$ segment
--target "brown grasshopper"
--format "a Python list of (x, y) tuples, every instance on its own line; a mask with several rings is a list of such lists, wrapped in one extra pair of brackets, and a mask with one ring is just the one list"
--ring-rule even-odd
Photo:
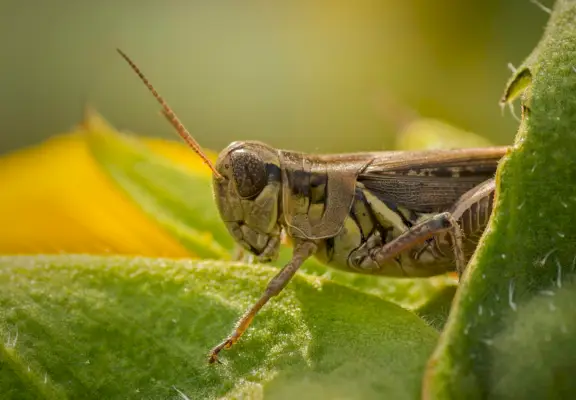
[(277, 258), (283, 230), (293, 241), (293, 257), (269, 283), (263, 295), (239, 320), (231, 334), (210, 352), (209, 363), (215, 362), (221, 349), (230, 348), (245, 332), (258, 312), (270, 298), (279, 294), (306, 259), (313, 256), (330, 266), (350, 272), (395, 277), (425, 277), (456, 271), (461, 275), (487, 224), (492, 210), (495, 187), (494, 177), (499, 160), (506, 154), (508, 147), (494, 147), (456, 150), (396, 151), (317, 155), (276, 149), (257, 141), (234, 142), (221, 152), (214, 166), (168, 105), (131, 60), (122, 51), (118, 50), (162, 106), (164, 115), (182, 137), (203, 159), (213, 172), (213, 191), (218, 210), (231, 235), (245, 249), (255, 255), (260, 262), (269, 262)]

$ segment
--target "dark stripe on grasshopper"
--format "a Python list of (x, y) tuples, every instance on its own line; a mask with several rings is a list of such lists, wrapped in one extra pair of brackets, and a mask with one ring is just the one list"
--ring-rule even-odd
[(445, 178), (465, 178), (474, 177), (472, 178), (483, 177), (488, 180), (493, 174), (493, 166), (486, 166), (484, 167), (480, 166), (472, 168), (462, 167), (438, 167), (434, 168), (412, 169), (409, 168), (405, 169), (399, 169), (394, 172), (396, 174), (411, 174), (414, 176), (421, 176)]
[(267, 175), (268, 183), (273, 182), (280, 182), (281, 180), (281, 171), (279, 166), (275, 164), (271, 163), (266, 163), (265, 166), (266, 173)]
[(291, 190), (291, 195), (296, 199), (306, 199), (307, 207), (306, 213), (311, 216), (311, 206), (322, 205), (322, 213), (324, 212), (328, 195), (328, 178), (327, 173), (321, 170), (313, 172), (306, 170), (288, 168), (285, 171)]
[(288, 179), (291, 183), (292, 195), (298, 197), (310, 198), (310, 173), (305, 171), (289, 169), (286, 172)]
[(311, 173), (310, 182), (311, 193), (310, 200), (310, 204), (324, 204), (326, 200), (327, 196), (327, 185), (328, 179), (326, 173)]
[[(369, 235), (373, 233), (374, 229), (379, 225), (377, 220), (374, 215), (371, 207), (365, 196), (361, 187), (356, 187), (354, 201), (349, 214), (351, 219), (357, 224), (362, 236), (362, 241), (365, 241)], [(369, 227), (365, 226), (366, 217), (369, 221)]]
[(327, 183), (328, 179), (326, 173), (318, 172), (310, 172), (299, 170), (288, 170), (287, 173), (288, 178), (291, 183), (292, 195), (299, 197), (309, 198), (310, 204), (324, 204), (326, 200)]
[(404, 225), (406, 225), (410, 229), (413, 225), (412, 221), (409, 220), (398, 208), (396, 204), (388, 201), (383, 200), (382, 202), (392, 211), (398, 215), (401, 219)]
[(325, 245), (326, 251), (327, 261), (330, 262), (333, 260), (335, 244), (335, 240), (333, 236), (329, 238), (325, 239)]
[(362, 191), (361, 200), (365, 205), (369, 213), (371, 221), (373, 222), (374, 227), (371, 232), (366, 236), (373, 235), (374, 231), (378, 231), (385, 242), (387, 234), (390, 229), (389, 227), (386, 227), (381, 224), (373, 208), (372, 204), (366, 197), (363, 191), (366, 190), (362, 184), (358, 182), (357, 186), (357, 190)]

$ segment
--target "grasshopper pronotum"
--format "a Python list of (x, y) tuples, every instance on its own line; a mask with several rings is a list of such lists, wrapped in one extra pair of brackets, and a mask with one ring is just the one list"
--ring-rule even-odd
[(293, 257), (269, 283), (261, 298), (240, 318), (232, 333), (210, 352), (209, 363), (216, 362), (220, 350), (231, 347), (247, 329), (255, 316), (270, 298), (280, 293), (306, 259), (313, 256), (333, 267), (356, 273), (401, 277), (432, 276), (455, 270), (461, 275), (487, 224), (492, 210), (495, 185), (494, 175), (499, 161), (506, 153), (508, 147), (495, 147), (449, 150), (371, 152), (327, 155), (316, 155), (276, 149), (257, 141), (234, 142), (221, 152), (214, 166), (167, 104), (127, 55), (118, 50), (161, 104), (164, 115), (180, 135), (203, 159), (213, 173), (213, 190), (218, 210), (230, 233), (238, 244), (264, 262), (275, 260), (278, 255), (281, 232), (285, 232), (293, 241)]

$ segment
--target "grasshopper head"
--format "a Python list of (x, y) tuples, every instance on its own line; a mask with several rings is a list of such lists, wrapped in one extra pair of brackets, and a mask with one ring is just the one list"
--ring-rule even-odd
[(215, 200), (221, 216), (229, 231), (238, 243), (264, 261), (270, 261), (277, 258), (279, 248), (281, 227), (278, 222), (281, 179), (278, 154), (276, 150), (260, 142), (234, 142), (221, 153), (215, 166), (204, 153), (199, 145), (186, 129), (172, 110), (136, 65), (125, 53), (118, 49), (119, 54), (123, 57), (148, 88), (162, 107), (163, 114), (179, 135), (203, 160), (213, 173), (214, 190)]
[(215, 200), (222, 218), (232, 236), (241, 246), (257, 256), (260, 261), (270, 261), (277, 258), (280, 243), (279, 206), (279, 201), (281, 189), (281, 178), (278, 154), (276, 150), (260, 142), (234, 142), (220, 153), (215, 167), (221, 177), (215, 174), (213, 179)]

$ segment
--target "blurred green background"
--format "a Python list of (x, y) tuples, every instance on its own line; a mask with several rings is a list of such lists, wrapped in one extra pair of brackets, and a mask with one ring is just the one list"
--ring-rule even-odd
[(81, 120), (84, 104), (91, 104), (116, 127), (144, 134), (175, 138), (151, 96), (114, 50), (118, 46), (132, 56), (202, 144), (217, 151), (233, 140), (261, 139), (277, 147), (320, 152), (371, 150), (390, 148), (401, 112), (392, 103), (413, 109), (422, 116), (442, 119), (464, 129), (482, 134), (496, 144), (511, 144), (518, 122), (507, 112), (503, 115), (497, 103), (510, 73), (507, 64), (519, 65), (539, 39), (548, 15), (528, 0), (487, 0), (483, 1), (439, 0), (274, 1), (165, 1), (133, 0), (116, 1), (54, 0), (47, 2), (24, 0), (1, 0), (0, 5), (0, 153), (38, 142), (54, 134), (66, 131)]

